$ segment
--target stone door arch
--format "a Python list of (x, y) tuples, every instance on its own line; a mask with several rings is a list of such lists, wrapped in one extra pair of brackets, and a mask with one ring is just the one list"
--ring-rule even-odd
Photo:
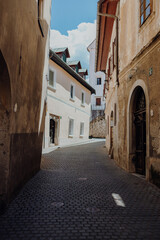
[(9, 176), (9, 171), (10, 151), (10, 122), (11, 102), (11, 96), (10, 79), (8, 70), (7, 65), (1, 51), (0, 52), (0, 202), (8, 200), (7, 199), (7, 192)]
[(129, 155), (130, 167), (130, 171), (145, 175), (146, 173), (146, 166), (147, 146), (147, 137), (146, 124), (147, 120), (146, 113), (147, 107), (146, 100), (146, 96), (144, 91), (142, 87), (140, 86), (136, 86), (132, 92), (132, 93), (129, 104), (129, 121), (128, 123), (129, 127), (128, 131), (129, 133)]

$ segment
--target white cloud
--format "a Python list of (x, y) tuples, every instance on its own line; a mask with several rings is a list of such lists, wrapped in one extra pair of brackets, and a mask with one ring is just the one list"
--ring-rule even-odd
[(67, 31), (67, 37), (66, 35), (62, 35), (59, 31), (55, 30), (51, 30), (50, 37), (50, 44), (51, 48), (66, 47), (68, 47), (70, 54), (70, 60), (80, 60), (83, 68), (88, 68), (89, 66), (89, 54), (87, 50), (87, 48), (91, 42), (95, 39), (96, 35), (96, 21), (93, 23), (82, 23), (77, 26), (77, 29), (72, 29), (74, 30)]

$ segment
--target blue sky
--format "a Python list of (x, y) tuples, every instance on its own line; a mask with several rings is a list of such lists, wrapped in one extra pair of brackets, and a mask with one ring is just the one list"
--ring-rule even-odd
[(80, 23), (85, 22), (92, 22), (96, 19), (97, 5), (97, 0), (78, 0), (80, 1), (74, 0), (52, 0), (52, 12), (51, 25), (51, 29), (59, 30), (62, 34), (66, 35), (68, 30), (76, 29), (76, 28)]
[(96, 26), (97, 4), (97, 0), (52, 0), (52, 10), (51, 23), (50, 44), (51, 48), (68, 47), (71, 56), (69, 60), (80, 60), (82, 67), (89, 69), (89, 54), (87, 48), (90, 44), (96, 37)]

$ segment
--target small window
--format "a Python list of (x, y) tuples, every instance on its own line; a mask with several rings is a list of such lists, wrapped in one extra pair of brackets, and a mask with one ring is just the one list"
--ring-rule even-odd
[(96, 98), (96, 106), (101, 106), (101, 98)]
[(49, 70), (49, 86), (54, 87), (52, 88), (56, 88), (56, 83), (55, 76), (55, 72), (51, 70)]
[(74, 128), (74, 119), (69, 119), (69, 136), (73, 136)]
[(85, 94), (86, 93), (82, 92), (81, 99), (81, 104), (84, 105), (85, 103)]
[(101, 78), (97, 78), (97, 85), (101, 85)]
[(84, 122), (81, 122), (80, 125), (80, 136), (84, 136)]
[(151, 13), (151, 0), (140, 0), (140, 25), (142, 25), (144, 23)]
[(70, 92), (70, 99), (73, 99), (74, 101), (75, 95), (75, 86), (73, 85), (71, 85)]

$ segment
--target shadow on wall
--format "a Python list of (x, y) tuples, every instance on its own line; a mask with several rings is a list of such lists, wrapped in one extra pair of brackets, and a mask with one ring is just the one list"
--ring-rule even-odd
[(11, 104), (11, 96), (10, 79), (6, 62), (5, 61), (1, 51), (0, 52), (0, 102), (0, 211), (4, 209), (5, 207), (5, 203), (8, 197), (7, 198), (8, 179), (9, 171), (10, 151), (10, 124)]

